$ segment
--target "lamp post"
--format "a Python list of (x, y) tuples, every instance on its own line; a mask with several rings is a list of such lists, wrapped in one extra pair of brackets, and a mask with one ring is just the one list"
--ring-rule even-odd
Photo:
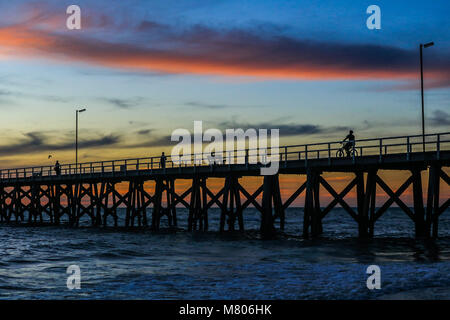
[(425, 130), (424, 109), (424, 95), (423, 74), (423, 48), (427, 48), (433, 46), (435, 42), (431, 42), (424, 44), (420, 44), (420, 66), (421, 86), (421, 96), (422, 116), (422, 132), (423, 148), (423, 152), (425, 152)]
[(76, 163), (75, 173), (78, 173), (78, 114), (87, 110), (84, 108), (82, 109), (77, 109), (76, 112), (76, 128), (75, 147), (76, 159), (75, 163)]

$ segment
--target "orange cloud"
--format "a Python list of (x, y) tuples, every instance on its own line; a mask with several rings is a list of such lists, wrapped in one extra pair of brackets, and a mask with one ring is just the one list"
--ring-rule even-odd
[[(83, 30), (76, 36), (66, 33), (54, 33), (40, 29), (34, 29), (27, 24), (0, 28), (0, 40), (1, 52), (4, 57), (14, 58), (21, 57), (56, 60), (65, 63), (83, 63), (111, 68), (147, 72), (180, 73), (204, 75), (240, 76), (277, 79), (303, 79), (308, 80), (333, 79), (417, 79), (417, 63), (407, 63), (415, 55), (411, 52), (394, 48), (383, 48), (367, 45), (338, 45), (328, 44), (322, 49), (321, 44), (291, 39), (265, 39), (249, 34), (244, 37), (239, 33), (218, 33), (216, 37), (222, 37), (222, 41), (217, 42), (211, 39), (197, 40), (194, 50), (189, 42), (192, 36), (187, 35), (185, 39), (166, 37), (165, 41), (169, 43), (173, 40), (174, 48), (164, 49), (127, 43), (113, 43), (85, 37)], [(448, 85), (449, 66), (447, 61), (437, 59), (434, 65), (429, 66), (427, 76), (437, 80), (445, 86)], [(389, 50), (396, 50), (401, 59), (390, 59)], [(333, 51), (339, 51), (335, 58)], [(385, 67), (382, 59), (386, 59)], [(377, 59), (372, 64), (372, 59)]]

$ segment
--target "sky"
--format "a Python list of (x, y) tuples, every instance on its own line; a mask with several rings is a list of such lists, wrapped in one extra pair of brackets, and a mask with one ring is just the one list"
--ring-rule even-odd
[[(448, 20), (449, 1), (376, 1), (188, 0), (110, 1), (100, 0), (8, 1), (0, 0), (0, 131), (0, 168), (50, 164), (57, 158), (63, 163), (74, 162), (75, 109), (86, 108), (79, 121), (79, 161), (86, 161), (144, 157), (170, 151), (174, 143), (170, 141), (171, 132), (179, 127), (193, 131), (193, 120), (203, 120), (205, 128), (280, 128), (281, 144), (297, 144), (339, 140), (345, 136), (348, 129), (354, 129), (357, 139), (421, 133), (419, 65), (419, 43), (434, 41), (435, 45), (424, 50), (426, 125), (428, 133), (450, 131), (450, 24)], [(73, 3), (81, 8), (81, 30), (68, 30), (66, 8)], [(369, 30), (366, 25), (368, 5), (377, 4), (381, 10), (381, 30)]]

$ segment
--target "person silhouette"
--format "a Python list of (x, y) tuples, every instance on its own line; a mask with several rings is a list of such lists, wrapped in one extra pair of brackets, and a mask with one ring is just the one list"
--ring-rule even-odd
[(343, 147), (347, 154), (347, 157), (350, 157), (350, 152), (351, 148), (355, 146), (355, 137), (352, 130), (350, 130), (349, 133), (343, 141), (344, 143), (347, 139), (348, 141)]
[(61, 167), (58, 160), (57, 160), (55, 164), (54, 169), (56, 173), (57, 176), (60, 176), (61, 174)]
[(163, 151), (160, 159), (160, 165), (161, 169), (165, 169), (166, 165), (166, 163), (167, 157), (166, 157), (164, 152)]

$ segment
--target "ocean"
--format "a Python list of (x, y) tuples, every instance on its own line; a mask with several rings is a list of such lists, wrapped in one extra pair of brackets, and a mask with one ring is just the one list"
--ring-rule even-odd
[[(0, 299), (404, 299), (450, 299), (450, 211), (445, 212), (440, 219), (440, 238), (436, 240), (414, 240), (414, 224), (399, 208), (391, 208), (376, 222), (374, 239), (360, 241), (357, 237), (357, 225), (347, 213), (339, 208), (333, 210), (323, 221), (324, 232), (322, 238), (307, 240), (300, 238), (303, 212), (301, 208), (289, 208), (286, 213), (285, 232), (275, 240), (266, 241), (258, 239), (259, 215), (253, 208), (244, 211), (246, 233), (218, 233), (220, 210), (212, 208), (209, 212), (210, 232), (186, 232), (187, 210), (177, 209), (180, 231), (164, 229), (156, 233), (148, 230), (128, 231), (121, 229), (88, 227), (89, 220), (83, 220), (80, 229), (63, 226), (19, 226), (12, 224), (0, 224)], [(378, 265), (381, 272), (381, 289), (369, 290), (365, 283), (369, 276), (366, 272), (368, 265)], [(76, 264), (80, 269), (80, 289), (69, 290), (67, 286), (67, 267)], [(122, 226), (125, 212), (121, 209), (120, 216)]]

